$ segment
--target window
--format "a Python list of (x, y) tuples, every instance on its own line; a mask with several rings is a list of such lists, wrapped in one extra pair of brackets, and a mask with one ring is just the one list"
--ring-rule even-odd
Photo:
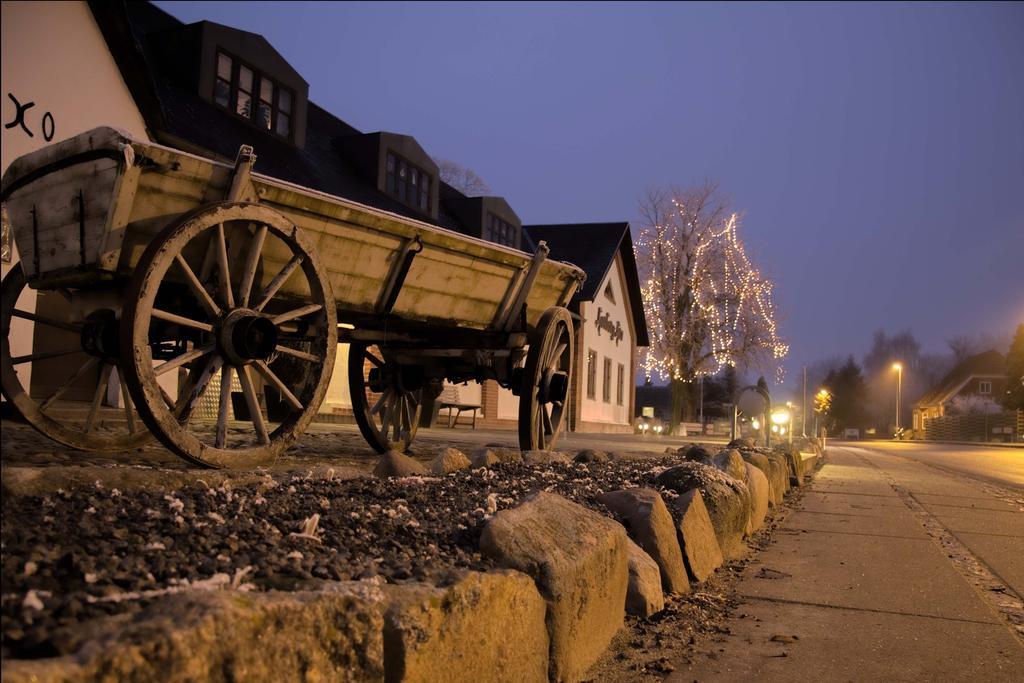
[(587, 363), (587, 387), (586, 394), (588, 399), (595, 400), (596, 398), (596, 375), (597, 353), (592, 350), (588, 350)]
[(259, 72), (243, 64), (236, 59), (222, 52), (217, 52), (216, 77), (214, 87), (214, 103), (238, 115), (251, 121), (261, 128), (275, 133), (283, 137), (290, 137), (292, 130), (291, 126), (293, 99), (291, 91)]
[(610, 403), (611, 399), (611, 388), (612, 366), (612, 362), (610, 358), (605, 357), (603, 367), (603, 387), (602, 398), (605, 403)]
[(613, 290), (610, 281), (604, 291), (604, 295), (611, 303), (615, 304), (615, 299)]
[(990, 381), (980, 381), (979, 384), (979, 394), (988, 395), (992, 393), (992, 385)]
[(516, 227), (493, 214), (489, 214), (484, 226), (483, 234), (483, 238), (490, 241), (516, 248), (519, 246), (519, 231)]
[(430, 196), (432, 180), (430, 175), (402, 157), (388, 151), (386, 158), (385, 188), (387, 193), (397, 198), (403, 203), (428, 213), (430, 209)]
[(616, 403), (620, 406), (624, 405), (624, 385), (625, 369), (624, 365), (620, 363), (617, 367), (617, 382)]

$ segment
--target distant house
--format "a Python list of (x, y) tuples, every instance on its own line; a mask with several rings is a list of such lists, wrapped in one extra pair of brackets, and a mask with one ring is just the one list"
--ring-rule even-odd
[[(584, 270), (587, 276), (584, 286), (571, 300), (569, 308), (575, 318), (576, 336), (574, 341), (576, 360), (571, 391), (568, 430), (585, 432), (627, 433), (632, 431), (636, 389), (635, 384), (639, 347), (648, 346), (648, 335), (629, 224), (625, 222), (523, 226), (524, 247), (532, 250), (541, 240), (549, 245), (551, 258), (571, 262)], [(481, 424), (491, 428), (515, 428), (518, 411), (518, 400), (509, 389), (501, 388), (495, 381), (486, 381), (479, 394), (473, 393), (473, 386), (461, 390), (468, 396), (479, 397), (484, 417)]]
[(927, 420), (945, 416), (950, 402), (955, 398), (972, 396), (982, 398), (990, 398), (996, 401), (1005, 393), (1007, 384), (1005, 357), (997, 351), (991, 350), (967, 358), (950, 371), (941, 381), (913, 405), (913, 429), (923, 430)]

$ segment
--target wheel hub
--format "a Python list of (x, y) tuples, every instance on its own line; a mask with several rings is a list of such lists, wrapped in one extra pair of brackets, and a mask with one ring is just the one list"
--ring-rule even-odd
[(274, 352), (278, 342), (278, 329), (271, 319), (248, 309), (236, 309), (225, 317), (219, 328), (218, 335), (218, 343), (223, 354), (233, 365), (240, 366), (256, 360), (267, 360)]
[(89, 355), (102, 359), (117, 359), (119, 355), (119, 326), (117, 316), (113, 310), (103, 309), (89, 314), (86, 318), (80, 336), (82, 349)]
[(539, 400), (544, 403), (555, 402), (564, 402), (568, 393), (568, 373), (561, 371), (551, 371), (546, 373), (541, 385)]

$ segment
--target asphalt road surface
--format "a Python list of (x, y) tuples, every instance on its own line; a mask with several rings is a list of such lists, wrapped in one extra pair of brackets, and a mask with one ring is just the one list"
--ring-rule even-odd
[(1024, 453), (1023, 449), (903, 443), (830, 442), (826, 463), (763, 551), (746, 567), (737, 587), (741, 600), (723, 636), (694, 661), (680, 664), (669, 681), (787, 680), (900, 681), (963, 680), (1020, 681), (1024, 666)]

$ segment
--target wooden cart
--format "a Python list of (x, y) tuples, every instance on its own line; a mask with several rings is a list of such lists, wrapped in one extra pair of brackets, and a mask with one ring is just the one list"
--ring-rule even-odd
[[(21, 261), (4, 279), (2, 293), (2, 387), (4, 395), (35, 428), (62, 444), (81, 449), (118, 450), (137, 447), (154, 435), (168, 448), (189, 461), (210, 466), (251, 466), (271, 461), (293, 443), (319, 410), (331, 379), (338, 342), (349, 342), (348, 380), (355, 418), (366, 441), (376, 450), (405, 449), (414, 438), (424, 400), (440, 394), (443, 381), (495, 380), (520, 396), (519, 433), (521, 449), (551, 449), (564, 425), (573, 365), (573, 321), (565, 307), (585, 277), (578, 267), (549, 260), (543, 242), (532, 255), (251, 172), (256, 156), (244, 146), (233, 166), (136, 139), (112, 128), (99, 128), (18, 158), (3, 176), (4, 219), (10, 223)], [(16, 370), (25, 363), (43, 364), (60, 358), (63, 379), (32, 395)], [(30, 353), (12, 354), (12, 333), (20, 318), (36, 324), (35, 345)], [(200, 420), (195, 409), (207, 390), (217, 395), (215, 417)], [(18, 302), (26, 287), (47, 293), (41, 312)], [(106, 402), (120, 396), (119, 420), (104, 419)], [(259, 388), (279, 409), (264, 414)], [(85, 398), (76, 412), (66, 398), (76, 394)], [(245, 401), (232, 401), (232, 386), (238, 387)]]

